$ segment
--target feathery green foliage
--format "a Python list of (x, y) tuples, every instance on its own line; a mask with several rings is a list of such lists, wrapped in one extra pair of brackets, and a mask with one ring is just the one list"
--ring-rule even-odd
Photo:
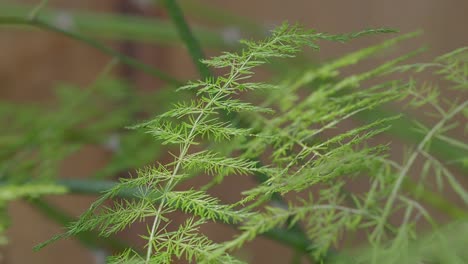
[[(111, 164), (95, 175), (100, 178), (125, 169), (140, 167), (132, 177), (122, 179), (104, 192), (65, 232), (38, 246), (39, 249), (58, 239), (93, 231), (104, 237), (109, 237), (139, 222), (147, 223), (147, 234), (139, 234), (146, 244), (144, 253), (132, 248), (108, 258), (108, 263), (173, 263), (179, 261), (194, 263), (247, 263), (235, 252), (261, 235), (271, 236), (275, 232), (302, 234), (301, 243), (306, 243), (302, 253), (316, 261), (326, 263), (367, 263), (435, 261), (446, 263), (460, 263), (468, 259), (459, 247), (447, 248), (464, 242), (449, 231), (442, 230), (429, 213), (430, 199), (423, 199), (418, 191), (435, 192), (448, 187), (459, 197), (462, 209), (468, 205), (468, 192), (450, 165), (462, 163), (466, 167), (467, 155), (454, 160), (440, 160), (431, 153), (431, 143), (437, 139), (466, 152), (468, 145), (451, 134), (458, 128), (457, 119), (466, 121), (468, 102), (461, 99), (441, 100), (441, 91), (436, 84), (420, 83), (413, 74), (431, 70), (462, 99), (467, 96), (468, 48), (463, 48), (438, 58), (433, 62), (408, 65), (400, 65), (406, 60), (420, 53), (422, 48), (388, 61), (369, 70), (345, 76), (339, 73), (341, 69), (355, 64), (416, 34), (403, 35), (378, 45), (366, 48), (292, 75), (286, 74), (273, 83), (262, 83), (253, 78), (257, 68), (278, 59), (293, 58), (306, 46), (317, 50), (319, 41), (345, 42), (368, 35), (395, 32), (388, 29), (371, 29), (349, 34), (335, 35), (305, 30), (299, 26), (285, 23), (273, 30), (264, 41), (242, 40), (243, 49), (199, 61), (202, 56), (201, 50), (182, 17), (176, 2), (165, 1), (202, 76), (201, 80), (191, 81), (176, 90), (185, 100), (172, 104), (170, 109), (145, 122), (131, 126), (140, 111), (154, 112), (150, 100), (148, 106), (139, 104), (143, 99), (117, 83), (112, 83), (112, 89), (119, 88), (120, 93), (106, 93), (106, 85), (98, 82), (84, 95), (76, 96), (73, 89), (59, 89), (63, 112), (52, 111), (43, 118), (31, 118), (31, 108), (12, 114), (20, 117), (0, 141), (5, 147), (0, 150), (0, 175), (5, 183), (0, 187), (1, 209), (12, 199), (62, 193), (67, 189), (54, 184), (60, 160), (90, 143), (102, 143), (112, 135), (117, 135), (119, 144)], [(428, 119), (434, 123), (417, 124), (416, 130), (423, 138), (405, 153), (401, 162), (388, 158), (391, 142), (377, 143), (374, 138), (383, 136), (403, 113), (365, 123), (352, 123), (362, 114), (392, 103), (405, 104), (410, 108), (432, 109)], [(223, 184), (226, 177), (249, 177), (254, 175), (265, 180), (240, 192), (241, 198), (231, 203), (224, 202), (210, 193), (214, 184)], [(203, 225), (215, 222), (232, 225), (238, 233), (225, 242), (213, 242), (203, 231)], [(165, 145), (173, 160), (150, 164), (160, 144)], [(182, 189), (182, 183), (200, 176), (209, 177), (209, 184)], [(420, 240), (414, 225), (423, 218), (429, 225), (426, 238)], [(8, 124), (11, 119), (10, 106), (0, 109), (0, 121)], [(183, 224), (177, 225), (171, 217), (176, 211), (188, 216)], [(359, 192), (352, 192), (350, 186), (354, 181), (366, 183)], [(466, 215), (457, 214), (460, 230), (465, 231)], [(359, 249), (341, 250), (348, 241), (352, 243), (359, 241)], [(446, 252), (435, 252), (423, 247), (424, 242), (430, 247), (444, 247)], [(393, 75), (410, 74), (411, 78), (388, 81)], [(368, 243), (352, 238), (356, 235), (366, 235)], [(341, 256), (342, 252), (353, 256), (352, 260)], [(123, 107), (122, 101), (130, 99), (132, 103)], [(125, 132), (118, 130), (125, 126), (133, 129)], [(35, 20), (18, 22), (34, 25)], [(330, 257), (330, 251), (338, 251), (337, 256)], [(209, 67), (220, 75), (210, 75)], [(0, 233), (6, 228), (2, 221)], [(279, 197), (288, 202), (281, 204)], [(26, 136), (15, 137), (18, 132)], [(35, 127), (28, 131), (24, 126)], [(27, 182), (33, 176), (38, 179)]]

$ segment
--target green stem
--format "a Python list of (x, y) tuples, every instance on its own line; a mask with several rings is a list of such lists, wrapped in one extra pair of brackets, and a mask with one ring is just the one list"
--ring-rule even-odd
[(141, 70), (149, 74), (167, 82), (169, 84), (177, 86), (181, 84), (178, 80), (171, 76), (153, 67), (143, 63), (133, 58), (124, 55), (104, 45), (99, 42), (80, 34), (62, 29), (46, 22), (38, 18), (30, 19), (18, 17), (0, 17), (0, 25), (16, 25), (31, 26), (40, 28), (48, 31), (55, 32), (79, 41), (88, 45), (106, 54), (116, 58), (123, 63)]
[(443, 213), (451, 218), (456, 220), (461, 219), (468, 219), (468, 212), (465, 210), (458, 207), (439, 194), (435, 192), (429, 190), (419, 185), (414, 182), (409, 178), (408, 178), (403, 182), (402, 187), (404, 190), (408, 191), (420, 200), (425, 203), (429, 205), (433, 208)]
[(418, 156), (424, 149), (428, 143), (444, 126), (448, 121), (461, 111), (463, 111), (468, 104), (468, 101), (466, 101), (462, 104), (461, 104), (449, 113), (444, 116), (424, 137), (418, 145), (417, 148), (407, 160), (405, 165), (400, 172), (394, 185), (391, 193), (383, 209), (382, 214), (382, 218), (379, 222), (375, 230), (375, 234), (379, 235), (383, 232), (386, 222), (392, 211), (394, 203), (405, 180), (410, 169), (416, 160)]
[[(115, 14), (100, 12), (93, 12), (52, 8), (48, 7), (41, 9), (40, 16), (43, 21), (52, 23), (63, 14), (69, 14), (73, 21), (74, 30), (83, 34), (101, 39), (121, 40), (136, 41), (150, 43), (156, 43), (164, 45), (171, 45), (178, 44), (180, 38), (174, 26), (165, 21), (154, 18), (146, 18), (130, 15)], [(193, 32), (205, 47), (221, 48), (225, 48), (227, 44), (218, 32), (202, 27), (193, 26)], [(31, 6), (29, 5), (14, 3), (4, 3), (0, 0), (0, 16), (4, 17), (8, 16), (21, 17), (27, 17), (30, 12)]]
[(193, 34), (185, 19), (181, 9), (175, 0), (164, 0), (163, 2), (170, 16), (178, 31), (180, 37), (184, 43), (191, 57), (193, 62), (202, 78), (206, 78), (211, 76), (209, 69), (202, 61), (204, 58), (203, 52), (199, 43)]
[[(467, 151), (459, 146), (458, 146), (446, 141), (444, 137), (437, 136), (432, 139), (428, 152), (433, 155), (447, 161), (456, 161), (465, 156)], [(401, 117), (392, 121), (392, 124), (387, 133), (397, 137), (407, 142), (420, 142), (424, 136), (422, 133), (408, 128), (414, 127), (414, 123), (410, 120), (412, 119), (402, 115)], [(372, 122), (379, 119), (395, 116), (395, 113), (391, 111), (376, 107), (370, 111), (363, 112), (357, 115), (358, 118), (366, 122)], [(467, 173), (468, 171), (468, 167), (464, 166), (461, 162), (454, 163), (460, 171)]]
[[(93, 195), (99, 195), (111, 189), (120, 183), (119, 182), (100, 180), (93, 180), (71, 179), (58, 179), (57, 184), (67, 188), (69, 192), (76, 194)], [(125, 189), (117, 194), (118, 197), (123, 198), (136, 198), (136, 193), (138, 193), (136, 189)]]

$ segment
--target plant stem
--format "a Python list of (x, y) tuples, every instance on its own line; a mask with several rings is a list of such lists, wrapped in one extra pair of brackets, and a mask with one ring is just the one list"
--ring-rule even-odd
[(35, 18), (31, 19), (18, 17), (0, 17), (0, 25), (16, 25), (31, 26), (36, 27), (53, 32), (58, 33), (79, 41), (88, 45), (106, 54), (116, 58), (123, 63), (141, 70), (149, 74), (167, 82), (168, 83), (176, 86), (181, 84), (177, 79), (153, 67), (146, 64), (142, 63), (138, 60), (124, 55), (104, 45), (99, 42), (78, 33), (65, 30), (44, 21), (39, 18)]
[[(154, 18), (147, 18), (131, 15), (114, 14), (99, 12), (93, 12), (51, 8), (48, 7), (41, 9), (40, 18), (47, 22), (52, 23), (60, 16), (64, 14), (69, 14), (73, 19), (75, 30), (84, 34), (102, 39), (119, 40), (126, 40), (167, 45), (177, 44), (180, 40), (175, 28), (168, 22)], [(215, 31), (202, 27), (193, 27), (193, 31), (204, 46), (224, 49), (227, 45), (220, 34)], [(30, 5), (14, 3), (4, 3), (0, 0), (0, 16), (27, 17), (31, 9)]]
[[(446, 140), (446, 137), (442, 136), (435, 136), (431, 142), (429, 152), (430, 153), (444, 160), (451, 161), (457, 160), (465, 155), (466, 155), (466, 150), (462, 147)], [(391, 135), (408, 142), (419, 142), (423, 139), (423, 135), (419, 132), (408, 128), (414, 125), (410, 118), (403, 116), (392, 121), (392, 125), (387, 132)], [(369, 111), (363, 112), (357, 115), (358, 119), (368, 122), (372, 122), (379, 119), (395, 116), (394, 112), (377, 107)], [(464, 166), (459, 162), (453, 164), (459, 169), (464, 172), (468, 172), (468, 167)]]
[(468, 213), (467, 211), (456, 206), (452, 203), (439, 194), (426, 189), (427, 188), (419, 188), (417, 184), (408, 178), (402, 183), (402, 188), (412, 194), (420, 200), (448, 216), (451, 218), (456, 220), (461, 219), (468, 219)]
[(202, 78), (206, 78), (211, 76), (210, 70), (202, 61), (204, 58), (203, 52), (200, 45), (198, 41), (193, 34), (185, 19), (180, 7), (175, 0), (162, 0), (172, 20), (178, 31), (180, 37), (184, 43), (192, 59), (193, 63), (196, 67), (199, 73)]
[(395, 183), (391, 193), (383, 209), (382, 218), (379, 222), (375, 230), (375, 235), (381, 233), (390, 214), (401, 187), (409, 171), (419, 154), (423, 151), (427, 144), (444, 126), (450, 119), (458, 113), (464, 110), (467, 105), (468, 105), (468, 101), (466, 101), (462, 104), (461, 104), (443, 117), (426, 135), (423, 139), (418, 145), (416, 149), (409, 158), (407, 162), (400, 172), (400, 173)]
[[(92, 195), (99, 195), (115, 187), (119, 183), (114, 181), (100, 180), (93, 180), (71, 179), (58, 179), (56, 184), (63, 186), (70, 192), (75, 194)], [(120, 191), (116, 196), (122, 198), (138, 198), (138, 191), (135, 187), (135, 189), (125, 189)]]

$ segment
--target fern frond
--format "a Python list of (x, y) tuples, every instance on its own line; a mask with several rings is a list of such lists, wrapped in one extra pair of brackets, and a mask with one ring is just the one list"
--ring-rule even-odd
[[(340, 76), (341, 69), (359, 62), (415, 34), (409, 34), (348, 55), (321, 66), (307, 69), (293, 79), (275, 85), (252, 81), (255, 69), (273, 59), (293, 57), (306, 45), (318, 50), (317, 42), (322, 40), (343, 42), (369, 34), (393, 32), (387, 29), (366, 30), (350, 34), (334, 35), (305, 30), (299, 26), (285, 24), (275, 29), (265, 41), (243, 41), (244, 49), (237, 53), (228, 52), (202, 62), (207, 66), (222, 69), (223, 74), (188, 83), (177, 91), (192, 91), (193, 98), (173, 104), (171, 109), (144, 123), (133, 127), (142, 130), (162, 143), (176, 148), (170, 150), (173, 160), (138, 170), (136, 176), (124, 180), (104, 193), (70, 228), (68, 232), (52, 240), (86, 231), (99, 229), (101, 236), (108, 236), (139, 222), (152, 218), (152, 224), (148, 226), (148, 234), (141, 236), (146, 241), (146, 257), (130, 250), (108, 260), (112, 263), (172, 263), (176, 261), (203, 263), (243, 263), (226, 253), (243, 246), (260, 235), (274, 231), (303, 230), (303, 241), (315, 243), (303, 251), (320, 261), (341, 237), (344, 232), (352, 232), (359, 228), (372, 233), (368, 239), (376, 246), (388, 245), (395, 248), (407, 242), (413, 231), (412, 224), (421, 216), (432, 223), (426, 209), (409, 193), (403, 193), (401, 189), (412, 164), (420, 156), (426, 158), (421, 175), (422, 181), (432, 172), (439, 178), (444, 178), (465, 203), (468, 199), (466, 190), (449, 170), (429, 154), (431, 138), (441, 137), (455, 126), (451, 120), (455, 115), (466, 112), (466, 102), (437, 100), (440, 94), (436, 84), (421, 88), (411, 81), (374, 82), (374, 78), (393, 72), (398, 65), (422, 50), (415, 51), (388, 61), (369, 70), (346, 76)], [(425, 124), (418, 130), (426, 135), (416, 150), (408, 156), (408, 163), (401, 166), (384, 158), (388, 145), (372, 144), (371, 139), (387, 130), (395, 118), (381, 118), (374, 122), (348, 126), (356, 115), (371, 111), (376, 107), (409, 97), (410, 104), (417, 106), (428, 104), (435, 108), (442, 120), (431, 129)], [(433, 63), (400, 68), (400, 71), (436, 69), (440, 75), (456, 83), (457, 89), (465, 86), (466, 64), (464, 49), (440, 58)], [(263, 181), (257, 185), (241, 191), (244, 197), (232, 204), (226, 204), (206, 191), (213, 183), (221, 183), (227, 175), (254, 175)], [(223, 243), (215, 243), (201, 232), (201, 226), (208, 222), (220, 222), (237, 226), (241, 234)], [(213, 177), (209, 185), (200, 188), (179, 189), (183, 180), (205, 173)], [(359, 176), (371, 183), (361, 194), (349, 194), (346, 190), (347, 182)], [(244, 101), (243, 93), (268, 90), (267, 100), (261, 104)], [(177, 210), (189, 216), (185, 223), (173, 231), (169, 215)], [(396, 224), (387, 220), (398, 211), (404, 213), (401, 221)], [(320, 186), (319, 193), (310, 193), (308, 199), (299, 198), (299, 193), (305, 192)], [(274, 201), (281, 200), (284, 195), (290, 204)], [(363, 86), (369, 81), (378, 84), (368, 87)], [(130, 190), (133, 195), (125, 196), (120, 195)], [(457, 140), (451, 143), (463, 147)]]
[(196, 170), (202, 168), (207, 173), (214, 176), (219, 177), (223, 177), (227, 175), (234, 174), (245, 174), (243, 175), (254, 174), (260, 172), (264, 173), (269, 171), (269, 169), (264, 167), (259, 167), (258, 162), (253, 161), (245, 159), (232, 157), (224, 157), (212, 152), (206, 151), (199, 152), (187, 155), (181, 162), (184, 167), (188, 170)]
[(215, 244), (205, 236), (199, 234), (199, 227), (206, 222), (202, 220), (195, 221), (192, 217), (185, 221), (175, 232), (167, 232), (158, 236), (154, 242), (154, 248), (158, 253), (150, 259), (153, 263), (156, 259), (162, 263), (172, 264), (171, 259), (164, 260), (169, 256), (173, 256), (178, 259), (185, 259), (190, 262), (195, 261), (198, 263), (218, 264), (241, 264), (242, 262), (226, 254), (221, 254), (218, 256), (213, 256), (213, 251), (220, 246)]
[(215, 221), (222, 221), (226, 223), (237, 223), (242, 221), (247, 218), (249, 214), (241, 211), (237, 211), (232, 208), (232, 206), (220, 204), (219, 200), (209, 195), (203, 191), (189, 190), (187, 191), (173, 191), (164, 195), (164, 199), (166, 200), (167, 206), (175, 209), (179, 209), (183, 211), (200, 217), (203, 219), (207, 219)]
[(214, 114), (214, 112), (206, 109), (203, 109), (203, 106), (204, 102), (202, 101), (192, 100), (188, 102), (186, 102), (182, 101), (175, 104), (174, 104), (172, 109), (160, 115), (159, 114), (159, 118), (174, 118), (179, 119), (186, 116), (190, 116), (197, 115), (203, 113), (210, 114)]
[[(168, 121), (164, 121), (154, 120), (145, 125), (146, 133), (147, 133), (153, 136), (158, 140), (162, 140), (162, 144), (182, 144), (190, 141), (188, 134), (189, 129), (187, 123), (173, 124), (175, 123)], [(191, 142), (191, 144), (196, 144), (195, 142)]]
[(274, 113), (274, 110), (269, 108), (257, 106), (250, 103), (244, 102), (240, 100), (236, 99), (225, 99), (227, 100), (220, 101), (215, 103), (216, 106), (223, 110), (225, 110), (229, 112), (247, 112), (266, 113), (270, 114)]
[[(242, 233), (230, 241), (225, 242), (216, 252), (218, 254), (241, 247), (244, 244), (252, 240), (259, 235), (264, 233), (276, 227), (287, 226), (304, 219), (316, 219), (315, 214), (319, 214), (316, 212), (341, 212), (346, 215), (353, 215), (360, 216), (368, 214), (364, 211), (360, 210), (338, 205), (324, 204), (325, 205), (317, 204), (310, 205), (310, 203), (306, 206), (296, 206), (290, 205), (288, 209), (285, 209), (277, 207), (266, 207), (264, 213), (259, 213), (254, 215), (240, 227)], [(288, 221), (291, 217), (293, 218), (288, 224)]]
[[(117, 255), (111, 256), (107, 258), (106, 263), (113, 264), (140, 264), (144, 263), (144, 259), (138, 253), (133, 250), (129, 249), (128, 249), (123, 252)], [(159, 262), (162, 263), (164, 262)]]
[(303, 73), (291, 80), (287, 79), (280, 84), (280, 88), (277, 93), (272, 93), (269, 97), (266, 104), (269, 105), (274, 102), (279, 100), (280, 101), (279, 105), (286, 109), (294, 105), (293, 101), (297, 100), (296, 96), (293, 96), (298, 89), (303, 86), (318, 80), (324, 80), (336, 77), (339, 75), (339, 69), (348, 66), (356, 64), (361, 61), (395, 45), (400, 42), (419, 35), (419, 32), (415, 32), (402, 35), (386, 41), (380, 44), (364, 48), (354, 52), (345, 55), (339, 58), (318, 67), (319, 68), (314, 67), (309, 69), (305, 69)]
[(249, 136), (251, 130), (247, 129), (232, 127), (230, 122), (221, 122), (216, 119), (206, 120), (197, 124), (197, 130), (196, 134), (209, 139), (213, 139), (215, 141), (230, 140), (234, 137)]
[(120, 201), (114, 202), (113, 207), (103, 207), (91, 217), (85, 218), (81, 218), (80, 221), (76, 222), (69, 227), (68, 235), (73, 235), (82, 232), (98, 229), (101, 236), (107, 237), (124, 229), (134, 223), (143, 221), (147, 217), (154, 216), (155, 211), (156, 209), (153, 204), (155, 202), (142, 199), (138, 200), (127, 200), (119, 202)]

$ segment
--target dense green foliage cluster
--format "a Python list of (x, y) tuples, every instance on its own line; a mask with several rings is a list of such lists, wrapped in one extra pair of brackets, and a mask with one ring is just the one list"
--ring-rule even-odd
[[(78, 182), (84, 186), (102, 183), (97, 180), (124, 170), (137, 168), (136, 172), (98, 190), (103, 193), (78, 220), (68, 225), (67, 231), (38, 246), (38, 249), (60, 238), (86, 235), (108, 238), (140, 221), (147, 223), (148, 233), (140, 234), (146, 245), (144, 249), (128, 247), (108, 259), (109, 263), (173, 263), (183, 260), (194, 263), (247, 263), (235, 253), (260, 235), (274, 238), (293, 248), (312, 261), (329, 263), (465, 263), (468, 256), (462, 245), (468, 244), (467, 212), (468, 192), (457, 172), (466, 173), (468, 145), (455, 135), (466, 135), (468, 48), (461, 48), (427, 63), (409, 64), (405, 61), (423, 51), (419, 50), (387, 61), (366, 71), (344, 76), (341, 71), (417, 34), (408, 34), (350, 53), (321, 65), (299, 67), (268, 82), (260, 82), (253, 78), (256, 68), (296, 57), (306, 45), (317, 51), (320, 41), (346, 42), (358, 37), (393, 32), (387, 29), (373, 29), (351, 34), (337, 35), (319, 33), (284, 23), (262, 41), (241, 41), (242, 49), (203, 60), (197, 66), (202, 76), (201, 80), (189, 82), (166, 94), (138, 95), (120, 82), (106, 78), (109, 69), (105, 69), (94, 85), (85, 91), (62, 86), (58, 91), (61, 111), (46, 111), (35, 108), (19, 108), (3, 103), (0, 107), (0, 121), (3, 128), (0, 143), (0, 204), (3, 208), (11, 200), (53, 194), (57, 195), (82, 188), (77, 182), (58, 180), (58, 169), (63, 158), (88, 144), (105, 144), (115, 152), (110, 163), (87, 182)], [(226, 177), (253, 177), (259, 183), (241, 191), (239, 200), (227, 204), (211, 193), (213, 187), (224, 184)], [(214, 242), (200, 230), (208, 221), (232, 225), (238, 233), (228, 241)], [(427, 122), (419, 122), (411, 132), (405, 113), (385, 114), (382, 106), (405, 105), (408, 110), (419, 108), (428, 113)], [(394, 143), (382, 136), (396, 130), (395, 134), (405, 134), (415, 142), (396, 159), (389, 156)], [(178, 27), (196, 63), (201, 56), (186, 25), (178, 16)], [(154, 109), (153, 104), (160, 97), (178, 99), (165, 109)], [(181, 190), (186, 181), (210, 176), (208, 183)], [(183, 212), (187, 217), (183, 224), (174, 227), (170, 216), (175, 212)], [(160, 114), (135, 126), (136, 116), (143, 112)], [(438, 82), (420, 82), (417, 77), (421, 72), (437, 76)], [(443, 222), (434, 219), (429, 209), (438, 210), (451, 220)], [(456, 193), (458, 201), (449, 200), (441, 196), (442, 191)], [(173, 160), (166, 162), (156, 161), (166, 149)], [(173, 12), (181, 11), (168, 0), (167, 8)], [(362, 185), (358, 193), (351, 185), (356, 182)], [(346, 244), (358, 242), (358, 247), (348, 248)], [(117, 138), (120, 143), (116, 150), (113, 141)], [(366, 236), (366, 243), (354, 236)], [(443, 98), (448, 91), (454, 96)], [(415, 227), (426, 226), (422, 232)]]

